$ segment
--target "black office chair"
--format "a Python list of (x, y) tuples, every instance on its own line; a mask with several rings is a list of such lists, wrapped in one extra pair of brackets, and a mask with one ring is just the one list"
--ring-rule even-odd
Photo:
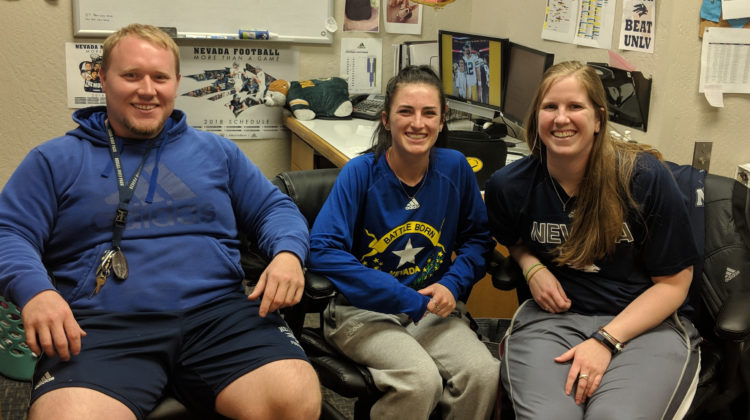
[[(303, 299), (299, 304), (287, 309), (284, 313), (285, 319), (294, 333), (299, 339), (318, 374), (322, 385), (343, 397), (356, 399), (354, 410), (356, 419), (369, 418), (369, 407), (383, 394), (376, 388), (367, 368), (350, 360), (331, 347), (323, 338), (322, 331), (323, 320), (322, 313), (329, 302), (336, 294), (336, 289), (328, 279), (308, 271)], [(287, 172), (278, 175), (272, 181), (283, 192), (291, 197), (307, 220), (310, 228), (331, 189), (340, 170), (336, 168)], [(322, 418), (335, 418), (342, 415), (336, 410), (325, 406)], [(318, 314), (318, 326), (304, 326), (307, 314)]]
[[(697, 310), (696, 326), (704, 339), (701, 345), (701, 368), (698, 387), (686, 419), (690, 420), (707, 419), (747, 419), (750, 414), (749, 402), (750, 356), (747, 345), (750, 335), (750, 269), (750, 189), (729, 178), (707, 173), (704, 184), (704, 201), (699, 192), (686, 197), (688, 202), (704, 202), (704, 220), (697, 220), (693, 228), (699, 237), (704, 231), (705, 235), (703, 264), (694, 279), (691, 299)], [(490, 269), (494, 287), (503, 290), (516, 290), (520, 301), (531, 298), (521, 270), (512, 258), (504, 258), (500, 256)], [(504, 398), (503, 419), (514, 418), (508, 400)], [(684, 191), (694, 190), (692, 185), (682, 185)]]
[(445, 147), (460, 151), (468, 160), (474, 171), (480, 190), (484, 190), (486, 182), (493, 173), (505, 165), (507, 156), (507, 144), (502, 140), (497, 138), (493, 138), (485, 132), (481, 131), (468, 131), (457, 130), (453, 131), (449, 131), (445, 143)]
[[(277, 175), (272, 181), (281, 191), (290, 196), (308, 222), (308, 226), (311, 228), (319, 211), (327, 198), (340, 171), (339, 167), (323, 169), (283, 172)], [(328, 299), (336, 295), (336, 289), (327, 278), (311, 272), (306, 272), (306, 279), (305, 290), (302, 301), (297, 305), (284, 311), (284, 317), (296, 337), (301, 339), (302, 330), (307, 314), (322, 311), (328, 303)]]

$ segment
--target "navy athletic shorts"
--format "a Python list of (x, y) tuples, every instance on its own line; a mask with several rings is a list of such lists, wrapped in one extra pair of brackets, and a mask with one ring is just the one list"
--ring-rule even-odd
[(270, 313), (264, 319), (258, 316), (259, 300), (249, 302), (244, 294), (238, 293), (218, 300), (181, 311), (125, 313), (110, 313), (99, 311), (76, 311), (75, 316), (80, 326), (88, 335), (82, 339), (82, 351), (67, 362), (62, 362), (59, 358), (42, 356), (36, 365), (31, 402), (50, 390), (66, 387), (83, 387), (97, 390), (122, 402), (132, 410), (138, 419), (142, 419), (153, 410), (168, 388), (175, 397), (192, 410), (211, 415), (216, 396), (229, 384), (243, 375), (265, 364), (282, 359), (308, 359), (287, 325), (278, 313)]

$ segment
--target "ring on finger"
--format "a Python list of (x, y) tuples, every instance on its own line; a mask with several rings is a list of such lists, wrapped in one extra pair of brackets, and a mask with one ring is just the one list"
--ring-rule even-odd
[(586, 381), (589, 377), (589, 374), (580, 374), (579, 376), (579, 380), (583, 380), (586, 379)]

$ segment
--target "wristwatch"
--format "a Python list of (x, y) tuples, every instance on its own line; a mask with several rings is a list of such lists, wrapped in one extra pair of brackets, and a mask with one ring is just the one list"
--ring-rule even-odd
[(622, 351), (624, 347), (624, 345), (607, 332), (601, 327), (588, 338), (592, 338), (600, 342), (608, 348), (611, 352), (614, 355)]

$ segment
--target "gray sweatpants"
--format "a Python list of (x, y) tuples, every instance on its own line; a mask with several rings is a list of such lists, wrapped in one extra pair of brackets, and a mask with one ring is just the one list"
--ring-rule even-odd
[(453, 313), (445, 319), (429, 313), (415, 325), (404, 314), (392, 315), (359, 309), (338, 300), (331, 303), (326, 310), (325, 336), (329, 343), (353, 360), (368, 367), (378, 388), (385, 393), (371, 408), (371, 419), (395, 419), (416, 420), (426, 419), (439, 403), (444, 419), (468, 420), (489, 418), (495, 405), (499, 380), (499, 363), (470, 328), (464, 304), (459, 301)]
[(591, 316), (572, 313), (552, 314), (541, 310), (533, 300), (528, 300), (519, 307), (500, 346), (502, 384), (512, 400), (517, 419), (670, 419), (683, 417), (695, 393), (700, 365), (699, 333), (687, 319), (674, 315), (656, 327), (627, 342), (623, 351), (612, 358), (598, 389), (584, 404), (576, 406), (573, 393), (567, 396), (563, 390), (571, 363), (557, 363), (553, 359), (584, 340), (600, 326), (607, 324), (614, 316)]

